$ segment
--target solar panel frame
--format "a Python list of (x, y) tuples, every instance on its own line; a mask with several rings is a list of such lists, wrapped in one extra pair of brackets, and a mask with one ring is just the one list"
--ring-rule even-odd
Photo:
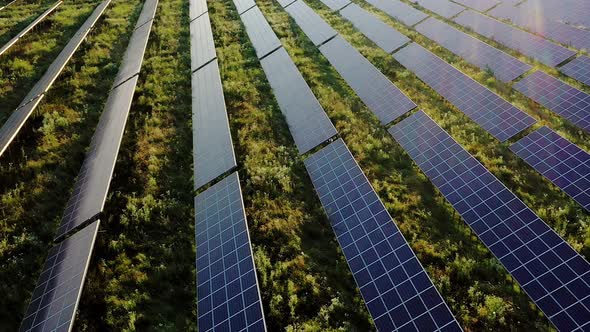
[(261, 64), (282, 112), (286, 119), (291, 133), (298, 148), (300, 154), (304, 154), (337, 134), (336, 130), (328, 117), (309, 87), (301, 74), (285, 50), (282, 48), (261, 60)]
[(351, 1), (347, 0), (320, 0), (323, 4), (330, 8), (330, 10), (334, 11), (338, 11), (345, 7), (351, 3)]
[(565, 83), (560, 80), (541, 71), (536, 71), (513, 85), (513, 88), (526, 96), (557, 114), (568, 120), (575, 125), (589, 133), (590, 133), (590, 95), (583, 92)]
[(411, 248), (397, 227), (343, 141), (338, 139), (306, 159), (304, 163), (325, 211), (369, 312), (372, 316), (378, 331), (406, 330), (432, 331), (462, 331), (450, 310), (433, 284)]
[(416, 104), (411, 100), (400, 90), (383, 74), (346, 41), (340, 35), (319, 47), (321, 52), (366, 105), (369, 109), (380, 121), (384, 125), (393, 121), (409, 111), (415, 108)]
[(195, 197), (195, 224), (196, 252), (198, 325), (199, 331), (266, 331), (265, 323), (251, 245), (238, 175), (236, 171)]
[(254, 7), (241, 15), (241, 19), (245, 27), (250, 40), (255, 49), (258, 59), (264, 58), (264, 57), (282, 46), (280, 41), (258, 7)]
[(409, 5), (398, 0), (364, 0), (370, 4), (374, 7), (382, 11), (394, 19), (399, 21), (408, 26), (412, 26), (430, 16), (420, 11)]
[(299, 0), (286, 7), (285, 9), (288, 13), (295, 21), (300, 28), (305, 32), (309, 39), (313, 42), (315, 46), (318, 46), (337, 35), (337, 32), (328, 24), (314, 11), (304, 2)]
[(243, 13), (256, 6), (256, 2), (255, 4), (254, 0), (233, 0), (234, 5), (235, 5), (239, 15), (242, 15)]
[(190, 24), (191, 62), (191, 69), (193, 72), (211, 61), (217, 57), (209, 14), (205, 13), (193, 20)]
[(413, 43), (393, 54), (394, 58), (405, 67), (414, 73), (423, 81), (472, 120), (497, 139), (503, 142), (534, 124), (536, 120), (524, 112), (520, 110), (499, 96), (421, 46)]
[(454, 1), (467, 7), (468, 7), (472, 8), (481, 12), (485, 12), (489, 10), (491, 8), (499, 4), (500, 2), (496, 0), (452, 0)]
[(590, 57), (585, 56), (581, 56), (577, 58), (566, 64), (559, 69), (562, 73), (583, 83), (590, 86)]
[(590, 211), (590, 155), (580, 148), (547, 127), (544, 126), (510, 146), (512, 151), (545, 177), (566, 193), (588, 211)]
[(465, 10), (465, 8), (461, 6), (447, 0), (410, 0), (410, 1), (439, 15), (448, 19), (455, 16)]
[(208, 12), (207, 1), (205, 0), (189, 0), (189, 17), (191, 21), (197, 18), (207, 12)]
[[(590, 309), (585, 307), (590, 299), (590, 264), (481, 164), (423, 112), (419, 111), (389, 129), (390, 133), (457, 211), (469, 226), (556, 327), (560, 330), (572, 330), (590, 325)], [(571, 305), (571, 299), (583, 305), (576, 307)]]

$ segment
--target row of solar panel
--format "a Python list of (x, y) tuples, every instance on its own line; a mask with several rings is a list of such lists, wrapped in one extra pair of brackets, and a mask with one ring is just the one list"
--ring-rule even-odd
[[(67, 206), (55, 239), (58, 243), (50, 251), (26, 312), (20, 330), (25, 331), (68, 331), (72, 329), (77, 306), (79, 301), (100, 221), (99, 216), (103, 209), (127, 119), (144, 54), (158, 2), (157, 0), (146, 0), (131, 38), (122, 64), (107, 101)], [(105, 1), (97, 7), (89, 20), (98, 19), (110, 1)], [(84, 23), (84, 29), (90, 28)]]

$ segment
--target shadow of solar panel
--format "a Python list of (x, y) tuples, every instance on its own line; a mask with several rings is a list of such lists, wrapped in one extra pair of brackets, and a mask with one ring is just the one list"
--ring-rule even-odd
[(394, 85), (375, 67), (355, 49), (341, 37), (339, 35), (319, 48), (321, 52), (367, 106), (379, 119), (382, 124), (387, 124), (416, 107), (416, 105)]
[(410, 0), (410, 1), (419, 5), (437, 14), (446, 18), (450, 18), (462, 12), (465, 8), (461, 6), (451, 2), (447, 0)]
[(456, 2), (479, 11), (484, 12), (495, 6), (500, 3), (498, 2), (500, 1), (492, 0), (453, 0)]
[(368, 3), (380, 10), (384, 12), (393, 18), (403, 23), (408, 26), (412, 26), (429, 16), (428, 15), (398, 0), (364, 0)]
[(248, 35), (256, 51), (258, 58), (260, 59), (267, 55), (281, 46), (281, 43), (268, 23), (258, 7), (254, 7), (242, 15), (241, 19), (246, 29)]
[(352, 2), (348, 0), (320, 0), (322, 3), (328, 7), (333, 11), (338, 11), (346, 6)]
[(387, 52), (390, 53), (399, 48), (411, 40), (375, 16), (353, 3), (340, 11), (341, 15), (348, 20), (362, 33), (381, 48)]
[(244, 210), (237, 171), (195, 197), (197, 255), (196, 262), (197, 277), (198, 323), (199, 331), (266, 331), (250, 240)]
[(303, 1), (297, 1), (285, 9), (309, 38), (316, 46), (320, 45), (337, 34), (337, 32), (329, 25)]
[(533, 58), (549, 66), (554, 67), (573, 56), (575, 52), (529, 33), (510, 26), (501, 22), (478, 13), (469, 10), (462, 13), (454, 19), (455, 22), (499, 43), (507, 47), (515, 50), (525, 55)]
[(499, 140), (504, 141), (517, 134), (535, 123), (534, 119), (480, 84), (416, 43), (412, 43), (394, 54), (394, 58), (404, 66), (414, 73), (423, 81), (484, 129)]
[(285, 50), (281, 48), (261, 61), (262, 66), (282, 112), (286, 118), (290, 131), (299, 150), (300, 154), (307, 152), (337, 134), (337, 132), (295, 65)]
[(583, 327), (588, 327), (590, 322), (590, 312), (588, 305), (590, 298), (590, 264), (561, 238), (542, 220), (483, 166), (423, 112), (420, 111), (390, 128), (389, 132), (404, 149), (458, 212), (480, 239), (499, 260), (543, 312), (559, 330), (570, 331)]
[(590, 95), (583, 92), (567, 84), (552, 76), (540, 71), (536, 71), (512, 86), (518, 91), (554, 112), (567, 119), (571, 122), (585, 131), (590, 133)]
[(590, 86), (590, 58), (586, 56), (581, 56), (568, 63), (559, 69), (562, 73), (579, 81), (585, 84)]
[(238, 12), (238, 14), (242, 14), (248, 10), (256, 6), (254, 0), (233, 0), (234, 3)]
[(195, 72), (192, 76), (193, 135), (193, 146), (195, 189), (197, 189), (213, 180), (224, 173), (236, 167), (236, 163), (228, 121), (222, 85), (219, 72), (217, 59)]
[(580, 1), (564, 0), (558, 2), (550, 0), (528, 0), (522, 3), (519, 7), (533, 17), (545, 17), (576, 26), (582, 26), (586, 28), (590, 28), (590, 7), (590, 2), (584, 0)]
[(209, 14), (206, 13), (201, 16), (190, 23), (191, 54), (191, 68), (193, 72), (217, 57), (216, 53), (210, 21)]
[(542, 127), (514, 144), (510, 147), (512, 151), (524, 160), (536, 170), (564, 191), (587, 210), (590, 211), (590, 155), (586, 152), (551, 130), (547, 127)]
[(205, 13), (208, 12), (207, 1), (205, 0), (190, 0), (189, 3), (189, 17), (191, 21), (195, 19)]
[(436, 42), (450, 51), (460, 56), (470, 63), (478, 67), (483, 70), (491, 70), (496, 78), (504, 82), (509, 82), (523, 74), (532, 68), (532, 67), (505, 53), (445, 23), (434, 18), (429, 18), (416, 26), (416, 30), (430, 39)]
[(332, 143), (305, 160), (305, 165), (339, 242), (354, 278), (378, 331), (408, 330), (425, 331), (462, 331), (458, 324), (411, 249), (342, 140), (338, 140)]
[(85, 278), (98, 229), (99, 221), (95, 221), (59, 244), (51, 248), (27, 309), (19, 331), (68, 331), (72, 329), (76, 311), (83, 287)]

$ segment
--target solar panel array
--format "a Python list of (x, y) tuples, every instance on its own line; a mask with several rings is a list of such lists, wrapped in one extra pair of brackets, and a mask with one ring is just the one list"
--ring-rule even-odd
[(308, 36), (315, 46), (318, 46), (337, 35), (336, 31), (322, 19), (308, 6), (303, 1), (299, 0), (286, 7), (285, 9), (289, 14), (302, 29), (306, 31)]
[(359, 6), (353, 3), (340, 11), (341, 15), (348, 20), (361, 32), (382, 49), (389, 53), (394, 51), (410, 41), (410, 39)]
[(581, 149), (577, 146), (559, 135), (547, 127), (542, 127), (514, 144), (510, 147), (513, 152), (523, 159), (536, 170), (564, 191), (587, 210), (590, 211), (590, 154)]
[(295, 65), (283, 47), (260, 61), (282, 112), (285, 116), (291, 133), (301, 154), (305, 153), (337, 134), (336, 130)]
[(574, 124), (587, 132), (590, 132), (590, 95), (583, 92), (567, 84), (552, 76), (540, 71), (537, 71), (514, 84), (513, 88), (554, 112), (567, 119)]
[(543, 63), (549, 66), (554, 67), (575, 55), (575, 52), (546, 40), (542, 38), (518, 29), (484, 15), (471, 11), (465, 11), (453, 20), (459, 24), (470, 29), (479, 34), (496, 41), (527, 56), (534, 58)]
[(197, 258), (196, 263), (197, 275), (198, 323), (199, 331), (266, 331), (257, 279), (237, 171), (195, 197)]
[(281, 47), (281, 43), (266, 20), (258, 7), (254, 7), (241, 15), (241, 19), (246, 29), (246, 31), (256, 51), (258, 58), (261, 59), (272, 52)]
[(526, 11), (535, 17), (545, 17), (576, 26), (582, 26), (588, 29), (590, 25), (590, 3), (584, 0), (564, 0), (560, 1), (548, 0), (528, 0), (519, 5), (522, 9)]
[(394, 58), (404, 66), (414, 73), (423, 81), (475, 122), (500, 141), (505, 141), (535, 123), (534, 119), (485, 87), (472, 79), (416, 43), (412, 43), (394, 54)]
[(524, 289), (529, 296), (559, 330), (571, 331), (577, 328), (582, 330), (590, 326), (590, 311), (588, 306), (590, 299), (590, 264), (561, 238), (556, 233), (482, 165), (423, 112), (418, 112), (390, 128), (389, 132), (406, 151), (459, 213), (470, 227)]
[(484, 12), (495, 6), (500, 2), (496, 0), (453, 0), (456, 2), (479, 11)]
[(450, 18), (455, 16), (466, 9), (461, 6), (451, 2), (447, 0), (410, 0), (410, 1), (419, 5), (437, 14), (446, 18)]
[(333, 11), (338, 11), (346, 6), (351, 3), (349, 0), (319, 0), (327, 6)]
[(339, 242), (358, 287), (378, 330), (382, 331), (403, 330), (430, 331), (461, 331), (460, 327), (410, 247), (402, 235), (342, 140), (337, 140), (305, 160), (305, 165)]
[(429, 18), (416, 26), (416, 30), (430, 39), (436, 42), (450, 51), (460, 56), (470, 63), (484, 70), (491, 70), (495, 77), (504, 82), (509, 82), (520, 76), (531, 69), (532, 67), (509, 55), (447, 24), (435, 18)]
[(426, 18), (428, 15), (416, 9), (409, 5), (398, 0), (364, 0), (373, 6), (378, 9), (384, 12), (393, 18), (403, 23), (408, 26), (412, 26)]
[(83, 287), (85, 278), (98, 229), (99, 221), (95, 221), (70, 237), (51, 248), (37, 283), (19, 331), (71, 331), (76, 311)]
[(559, 69), (562, 73), (579, 81), (585, 84), (590, 86), (590, 57), (585, 56), (581, 56), (577, 58), (566, 64)]

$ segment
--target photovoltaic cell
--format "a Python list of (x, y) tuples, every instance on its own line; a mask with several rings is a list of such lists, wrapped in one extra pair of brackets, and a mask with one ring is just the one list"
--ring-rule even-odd
[(453, 0), (456, 2), (479, 11), (484, 12), (488, 10), (493, 7), (499, 3), (499, 1), (493, 0)]
[(582, 26), (586, 28), (590, 28), (590, 2), (583, 0), (564, 0), (560, 1), (548, 0), (528, 0), (520, 5), (518, 6), (520, 7), (534, 17), (545, 17), (556, 20), (576, 26)]
[(242, 15), (241, 19), (246, 29), (248, 35), (256, 51), (258, 58), (260, 59), (267, 55), (281, 46), (281, 43), (268, 23), (258, 7), (254, 7)]
[(588, 307), (590, 299), (590, 264), (561, 238), (542, 220), (483, 166), (423, 112), (418, 112), (391, 128), (389, 132), (406, 151), (453, 206), (480, 239), (498, 259), (555, 326), (562, 331), (584, 330), (590, 326), (590, 311)]
[(190, 23), (191, 53), (191, 68), (193, 72), (216, 58), (216, 53), (210, 21), (208, 13), (205, 13)]
[(547, 127), (543, 127), (520, 140), (511, 146), (511, 150), (544, 176), (569, 195), (587, 210), (590, 211), (590, 155), (586, 152), (553, 131)]
[(459, 24), (472, 30), (477, 33), (493, 40), (507, 47), (515, 50), (527, 56), (534, 58), (543, 63), (549, 66), (554, 67), (573, 56), (575, 52), (529, 33), (510, 26), (494, 19), (472, 11), (465, 11), (453, 20)]
[(407, 242), (402, 235), (351, 154), (342, 140), (338, 140), (332, 143), (305, 160), (305, 165), (339, 242), (357, 285), (376, 326), (379, 331), (407, 330), (420, 331), (461, 331), (461, 329)]
[(387, 124), (417, 106), (395, 86), (386, 77), (355, 49), (341, 37), (338, 36), (319, 48), (322, 53), (372, 112), (378, 117), (382, 124)]
[(590, 133), (590, 95), (587, 94), (541, 71), (536, 71), (512, 86), (518, 91), (554, 112), (567, 119), (577, 126)]
[(410, 1), (419, 5), (437, 14), (446, 18), (450, 18), (462, 12), (465, 8), (461, 6), (451, 2), (447, 0), (410, 0)]
[(290, 131), (301, 154), (307, 152), (337, 134), (337, 132), (295, 65), (285, 50), (281, 48), (261, 61), (262, 66), (282, 112), (286, 118)]
[(233, 0), (234, 3), (238, 12), (238, 14), (242, 14), (246, 11), (255, 6), (256, 6), (254, 0)]
[(237, 166), (234, 153), (221, 80), (217, 60), (215, 60), (192, 74), (192, 97), (193, 119), (193, 149), (194, 167), (195, 189), (199, 188)]
[(333, 11), (337, 11), (348, 5), (351, 2), (348, 0), (320, 0), (321, 2), (327, 6)]
[(297, 1), (284, 9), (289, 13), (289, 14), (307, 35), (316, 46), (320, 45), (337, 34), (337, 32), (329, 25), (303, 1)]
[(72, 329), (76, 311), (83, 287), (85, 278), (99, 225), (99, 221), (96, 221), (50, 249), (49, 253), (33, 294), (19, 331), (68, 331)]
[(353, 3), (340, 11), (341, 15), (348, 20), (361, 32), (381, 48), (387, 52), (390, 53), (407, 43), (410, 39), (362, 8)]
[(491, 70), (496, 78), (508, 83), (531, 69), (530, 65), (526, 64), (511, 56), (441, 21), (434, 18), (429, 18), (416, 26), (417, 31), (454, 53), (463, 58), (468, 62), (478, 67), (483, 70)]
[(197, 248), (196, 268), (197, 274), (198, 324), (199, 331), (266, 331), (253, 257), (243, 204), (237, 171), (195, 197), (196, 244)]
[(586, 56), (580, 56), (563, 66), (559, 69), (562, 73), (579, 81), (585, 84), (590, 86), (590, 58)]
[(394, 58), (404, 66), (414, 73), (423, 81), (484, 129), (499, 140), (504, 141), (517, 134), (535, 123), (534, 119), (494, 93), (416, 43), (412, 43), (394, 54)]
[(412, 26), (421, 21), (428, 16), (428, 15), (398, 0), (364, 0), (368, 3), (387, 14), (391, 17), (403, 23), (408, 26)]
[(207, 2), (206, 0), (190, 0), (189, 3), (189, 13), (190, 19), (191, 21), (208, 11)]

